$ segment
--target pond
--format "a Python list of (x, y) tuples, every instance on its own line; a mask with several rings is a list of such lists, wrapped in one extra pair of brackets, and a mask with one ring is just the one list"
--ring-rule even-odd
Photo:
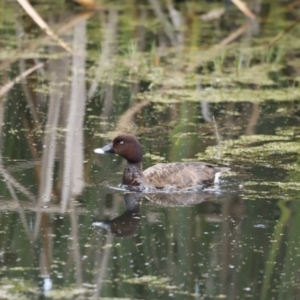
[[(87, 7), (92, 1), (56, 1), (31, 4), (50, 28), (46, 33), (18, 3), (1, 1), (0, 124), (0, 299), (299, 299), (300, 235), (300, 174), (299, 170), (300, 136), (300, 70), (298, 1), (247, 1), (248, 9), (239, 10), (234, 1), (127, 1), (103, 2)], [(92, 150), (105, 145), (121, 132), (137, 135), (144, 152), (143, 168), (160, 163), (175, 162), (203, 161), (230, 168), (217, 185), (194, 192), (164, 193), (151, 194), (128, 192), (119, 188), (125, 163), (118, 155), (98, 156)]]

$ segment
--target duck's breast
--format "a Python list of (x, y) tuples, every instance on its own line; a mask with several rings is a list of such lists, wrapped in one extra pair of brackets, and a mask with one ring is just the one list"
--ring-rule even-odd
[(158, 188), (162, 188), (166, 186), (173, 186), (177, 188), (183, 188), (195, 186), (200, 185), (205, 185), (213, 183), (216, 172), (220, 172), (219, 168), (217, 168), (213, 165), (201, 162), (191, 162), (189, 163), (176, 163), (158, 164), (147, 169), (143, 173), (148, 183), (153, 185)]

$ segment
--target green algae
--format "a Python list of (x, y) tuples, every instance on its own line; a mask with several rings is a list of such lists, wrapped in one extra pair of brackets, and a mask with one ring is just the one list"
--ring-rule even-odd
[[(238, 110), (239, 104), (231, 109), (221, 108), (221, 104), (243, 102), (260, 103), (262, 111), (253, 133), (274, 125), (270, 123), (260, 126), (267, 118), (284, 117), (291, 122), (288, 104), (300, 99), (297, 71), (294, 75), (283, 74), (282, 69), (288, 65), (299, 66), (298, 52), (299, 46), (298, 31), (288, 34), (273, 48), (262, 47), (291, 21), (282, 22), (278, 15), (267, 17), (261, 36), (220, 48), (214, 47), (219, 41), (214, 34), (218, 22), (202, 24), (199, 20), (199, 11), (215, 8), (217, 2), (205, 4), (186, 2), (186, 6), (191, 5), (188, 13), (189, 27), (183, 28), (185, 41), (184, 47), (156, 46), (157, 34), (163, 35), (160, 22), (151, 14), (145, 22), (140, 22), (135, 10), (127, 11), (132, 3), (121, 5), (107, 3), (104, 8), (108, 10), (117, 8), (121, 10), (117, 37), (113, 42), (116, 52), (113, 57), (109, 57), (103, 66), (103, 73), (99, 80), (99, 91), (88, 104), (87, 117), (93, 128), (87, 135), (108, 139), (113, 138), (117, 130), (131, 130), (141, 134), (146, 147), (154, 151), (144, 157), (156, 163), (163, 161), (195, 160), (194, 154), (217, 140), (219, 146), (209, 146), (203, 154), (197, 154), (198, 159), (228, 164), (233, 170), (224, 174), (226, 186), (232, 176), (236, 182), (228, 187), (238, 193), (241, 201), (252, 200), (267, 205), (283, 198), (288, 201), (297, 199), (299, 188), (298, 161), (299, 151), (297, 126), (277, 127), (274, 135), (244, 135), (249, 115)], [(212, 209), (205, 211), (205, 203), (195, 207), (191, 213), (180, 209), (163, 211), (168, 228), (166, 233), (152, 221), (143, 227), (136, 240), (122, 241), (122, 248), (110, 243), (102, 246), (92, 240), (81, 242), (90, 233), (84, 229), (90, 225), (91, 218), (109, 210), (113, 197), (98, 191), (90, 191), (90, 184), (82, 199), (87, 206), (93, 204), (89, 214), (80, 215), (79, 230), (80, 254), (88, 254), (89, 263), (82, 262), (84, 272), (94, 275), (98, 273), (97, 256), (93, 256), (94, 249), (102, 250), (111, 246), (112, 252), (121, 248), (105, 270), (108, 280), (103, 280), (106, 295), (127, 295), (132, 291), (131, 299), (146, 297), (151, 292), (148, 287), (158, 292), (152, 298), (157, 300), (161, 293), (171, 292), (175, 296), (199, 298), (221, 298), (231, 297), (223, 290), (217, 288), (224, 283), (216, 278), (249, 278), (248, 274), (259, 277), (264, 275), (260, 270), (249, 268), (257, 264), (262, 266), (264, 261), (254, 260), (243, 250), (220, 245), (218, 228), (222, 228), (222, 240), (234, 238), (247, 248), (265, 253), (268, 246), (267, 232), (260, 233), (257, 243), (251, 229), (261, 210), (258, 203), (247, 203), (247, 213), (231, 209), (232, 199), (225, 199), (221, 203), (210, 203)], [(107, 21), (109, 15), (105, 13), (103, 24), (99, 25), (99, 15), (88, 22), (88, 33), (86, 77), (87, 89), (94, 79)], [(50, 86), (47, 62), (64, 56), (60, 49), (51, 54), (43, 50), (25, 51), (19, 57), (46, 59), (44, 78), (34, 84), (32, 91), (44, 99), (42, 105), (45, 109), (40, 114), (42, 120), (46, 122), (45, 104), (49, 96), (59, 89), (70, 86), (70, 78), (66, 78), (56, 87)], [(93, 293), (95, 276), (89, 277), (83, 274), (84, 285), (80, 289), (75, 283), (77, 274), (64, 279), (63, 287), (55, 287), (44, 296), (56, 299), (86, 298)], [(154, 108), (139, 112), (133, 126), (115, 128), (119, 116), (142, 99), (150, 99)], [(14, 216), (10, 232), (8, 222), (3, 221), (3, 245), (16, 244), (23, 235)], [(65, 264), (69, 257), (57, 253), (58, 249), (64, 254), (69, 252), (68, 246), (60, 246), (61, 238), (53, 225), (53, 244), (49, 243), (50, 253)], [(5, 133), (15, 141), (20, 139), (21, 133), (42, 135), (52, 130), (39, 125), (35, 130), (20, 129), (13, 124)], [(112, 118), (107, 119), (100, 117), (106, 85), (114, 85), (114, 96), (107, 101), (113, 103)], [(218, 126), (203, 121), (198, 104), (203, 101), (212, 103), (211, 107), (216, 114), (215, 118)], [(153, 45), (151, 49), (138, 50), (136, 24), (147, 29), (147, 38)], [(251, 170), (257, 167), (284, 174), (281, 180), (261, 178), (252, 174)], [(6, 42), (9, 47), (0, 51), (0, 57), (7, 59), (14, 58), (17, 42), (13, 33)], [(234, 257), (239, 266), (246, 265), (252, 272), (235, 272), (227, 267), (228, 260), (222, 262), (218, 256)], [(28, 149), (7, 141), (3, 144), (6, 156), (19, 158), (14, 149)], [(21, 293), (14, 292), (18, 299), (23, 299), (21, 294), (38, 292), (25, 286), (35, 285), (28, 282), (23, 287), (17, 286)], [(222, 212), (214, 228), (205, 220), (212, 214), (219, 216), (213, 206)], [(243, 285), (230, 281), (238, 298), (247, 298), (240, 290), (245, 289)], [(269, 100), (284, 103), (277, 105), (277, 111), (268, 112), (262, 105), (269, 105)], [(150, 81), (146, 92), (131, 89), (144, 81)], [(100, 168), (96, 175), (102, 180), (101, 173), (106, 173), (105, 159), (101, 159)], [(134, 268), (126, 269), (129, 260), (126, 253), (134, 253)], [(92, 152), (93, 142), (86, 136), (85, 153)], [(52, 11), (39, 10), (46, 20), (55, 18)], [(147, 264), (154, 257), (162, 264), (155, 268)], [(222, 26), (217, 29), (219, 35), (225, 37), (230, 33)], [(229, 219), (235, 220), (239, 229), (227, 228)], [(56, 136), (63, 137), (67, 129), (58, 126)], [(241, 118), (240, 122), (225, 123), (226, 117)], [(152, 231), (160, 242), (154, 250), (150, 250), (154, 242)], [(26, 36), (24, 43), (36, 43), (34, 36)], [(120, 271), (126, 274), (124, 281), (115, 277)], [(23, 271), (4, 262), (10, 271)], [(284, 287), (291, 284), (287, 275), (282, 283)], [(110, 173), (111, 178), (121, 173), (119, 169)], [(91, 172), (86, 169), (85, 177), (88, 183)], [(278, 216), (270, 212), (269, 218), (274, 221)], [(27, 186), (38, 186), (32, 178)], [(148, 275), (136, 277), (136, 270)], [(201, 281), (200, 293), (193, 293)], [(15, 22), (10, 22), (10, 28), (15, 31)], [(265, 248), (259, 247), (261, 239), (266, 244)], [(58, 155), (62, 155), (64, 149), (59, 146)], [(244, 16), (239, 12), (238, 25)], [(254, 297), (258, 295), (257, 288), (252, 290)], [(171, 272), (176, 268), (188, 272)], [(22, 242), (21, 254), (27, 249)], [(201, 275), (208, 275), (206, 279), (198, 280)], [(41, 44), (53, 46), (53, 41)], [(164, 241), (168, 239), (168, 247), (164, 248)], [(212, 254), (214, 248), (221, 255)], [(115, 299), (112, 297), (101, 297), (101, 299)], [(88, 161), (93, 161), (93, 157), (87, 156)], [(33, 254), (27, 254), (29, 262)], [(69, 102), (68, 94), (63, 101)], [(51, 271), (54, 275), (64, 273)], [(69, 237), (69, 233), (64, 232), (64, 237)], [(210, 266), (215, 274), (210, 275)], [(159, 138), (159, 144), (152, 145)], [(194, 223), (195, 218), (202, 224)], [(14, 92), (21, 88), (18, 84)], [(169, 260), (166, 268), (164, 260)], [(286, 272), (290, 265), (286, 262)], [(12, 290), (14, 285), (7, 284)], [(198, 141), (205, 138), (203, 144)], [(130, 286), (128, 290), (122, 284)], [(238, 140), (233, 139), (242, 134)], [(28, 276), (24, 271), (24, 279)], [(140, 285), (139, 289), (132, 285)], [(291, 239), (290, 246), (295, 242)], [(102, 206), (107, 201), (107, 207)]]
[(162, 287), (169, 288), (166, 284), (168, 283), (170, 279), (165, 277), (166, 278), (161, 278), (154, 276), (145, 275), (140, 277), (130, 278), (125, 279), (124, 282), (126, 282), (134, 284), (149, 284), (156, 287)]
[(195, 89), (197, 85), (195, 81), (193, 89), (177, 89), (173, 85), (172, 89), (158, 91), (154, 94), (152, 93), (148, 95), (144, 93), (141, 97), (146, 98), (151, 95), (151, 100), (156, 103), (179, 103), (189, 101), (194, 102), (204, 101), (214, 103), (223, 102), (246, 102), (259, 103), (271, 100), (276, 101), (294, 101), (300, 99), (300, 91), (297, 87), (284, 88), (275, 90), (271, 87), (268, 89), (261, 89), (259, 88), (255, 90), (250, 88), (241, 88), (234, 85), (230, 87), (226, 86), (222, 88), (221, 86), (215, 87), (213, 86), (200, 90)]
[(155, 162), (161, 162), (165, 161), (165, 158), (162, 156), (151, 153), (147, 153), (143, 156), (146, 158), (148, 158)]
[(288, 160), (297, 156), (300, 152), (300, 143), (297, 141), (291, 140), (289, 136), (265, 135), (250, 135), (248, 136), (242, 136), (235, 140), (225, 140), (220, 142), (218, 146), (211, 146), (206, 149), (205, 153), (200, 153), (196, 155), (199, 160), (208, 159), (214, 160), (221, 157), (223, 161), (229, 164), (231, 163), (248, 164), (252, 164), (266, 166), (270, 168), (278, 168), (278, 167), (289, 170), (298, 168), (298, 165), (294, 163), (289, 163)]
[(154, 289), (160, 291), (166, 291), (170, 294), (171, 293), (175, 295), (198, 296), (197, 295), (197, 294), (187, 292), (187, 291), (182, 290), (179, 286), (170, 284), (170, 278), (166, 277), (159, 277), (151, 275), (146, 275), (139, 277), (129, 278), (122, 280), (126, 283), (135, 284), (145, 285), (149, 287), (147, 288)]

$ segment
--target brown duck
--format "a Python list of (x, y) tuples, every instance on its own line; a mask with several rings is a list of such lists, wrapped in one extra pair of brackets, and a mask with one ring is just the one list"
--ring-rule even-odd
[(142, 165), (143, 153), (141, 145), (135, 136), (127, 134), (123, 134), (118, 136), (110, 143), (102, 148), (98, 148), (93, 151), (97, 154), (116, 153), (128, 161), (124, 171), (122, 182), (125, 185), (132, 187), (137, 187), (143, 190), (147, 188), (153, 188), (160, 189), (169, 188), (182, 189), (186, 188), (207, 186), (213, 184), (220, 174), (229, 170), (229, 168), (223, 167), (218, 167), (212, 164), (201, 162), (187, 162), (161, 163), (153, 166), (143, 171)]

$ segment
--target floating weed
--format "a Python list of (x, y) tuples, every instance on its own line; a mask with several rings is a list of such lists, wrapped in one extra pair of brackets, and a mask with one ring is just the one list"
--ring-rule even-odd
[(166, 277), (160, 277), (148, 275), (149, 276), (145, 276), (130, 278), (124, 279), (123, 283), (124, 282), (132, 284), (137, 284), (146, 285), (150, 288), (156, 289), (165, 290), (169, 291), (175, 294), (186, 295), (194, 295), (194, 294), (183, 291), (179, 286), (171, 285), (169, 284), (170, 280), (170, 278)]
[(145, 274), (145, 276), (130, 278), (124, 280), (124, 282), (135, 284), (146, 284), (144, 283), (150, 284), (156, 286), (161, 286), (166, 287), (166, 283), (167, 283), (171, 280), (167, 277), (160, 277), (160, 278), (156, 276), (146, 276)]
[[(267, 100), (282, 101), (292, 101), (300, 99), (300, 89), (296, 88), (284, 88), (277, 90), (275, 94), (273, 89), (260, 89), (254, 90), (249, 88), (223, 87), (214, 88), (212, 85), (212, 87), (204, 89), (200, 91), (196, 91), (196, 88), (191, 90), (184, 89), (180, 90), (171, 89), (158, 91), (155, 95), (152, 96), (152, 102), (169, 103), (180, 103), (186, 101), (196, 102), (205, 100), (207, 102), (249, 102), (256, 103), (263, 102)], [(145, 93), (143, 97), (146, 97)]]
[(216, 147), (208, 147), (204, 153), (200, 153), (196, 155), (199, 160), (206, 159), (215, 159), (221, 153), (222, 159), (228, 162), (234, 162), (240, 165), (247, 164), (253, 164), (265, 166), (271, 168), (278, 167), (289, 170), (291, 169), (298, 168), (298, 165), (294, 163), (287, 163), (287, 160), (297, 156), (300, 151), (300, 143), (295, 141), (290, 140), (290, 136), (264, 135), (251, 135), (249, 136), (242, 136), (236, 140), (227, 140), (223, 141)]
[(153, 162), (162, 162), (166, 159), (164, 157), (157, 155), (156, 155), (152, 153), (148, 153), (144, 154), (145, 159), (146, 158), (150, 158)]
[[(292, 190), (299, 191), (300, 189), (300, 183), (298, 182), (259, 182), (249, 181), (244, 183), (244, 186), (253, 187), (269, 187), (273, 189), (274, 188), (278, 188), (278, 190), (288, 190), (288, 191)], [(271, 196), (274, 197), (274, 195)]]
[(1, 299), (13, 299), (11, 300), (18, 299), (20, 300), (25, 299), (29, 299), (23, 294), (25, 293), (34, 294), (38, 295), (38, 289), (35, 287), (33, 287), (31, 282), (18, 278), (18, 280), (10, 280), (7, 278), (2, 278), (0, 282), (1, 287), (0, 290), (0, 295)]
[(71, 286), (65, 289), (55, 290), (53, 290), (47, 292), (47, 296), (52, 299), (75, 299), (80, 296), (83, 297), (83, 296), (88, 294), (89, 290), (84, 288), (80, 288), (72, 287)]
[(280, 128), (280, 127), (276, 129), (276, 134), (289, 137), (290, 139), (291, 137), (295, 138), (300, 136), (300, 131), (299, 127), (297, 127), (293, 126), (295, 127), (284, 128)]

